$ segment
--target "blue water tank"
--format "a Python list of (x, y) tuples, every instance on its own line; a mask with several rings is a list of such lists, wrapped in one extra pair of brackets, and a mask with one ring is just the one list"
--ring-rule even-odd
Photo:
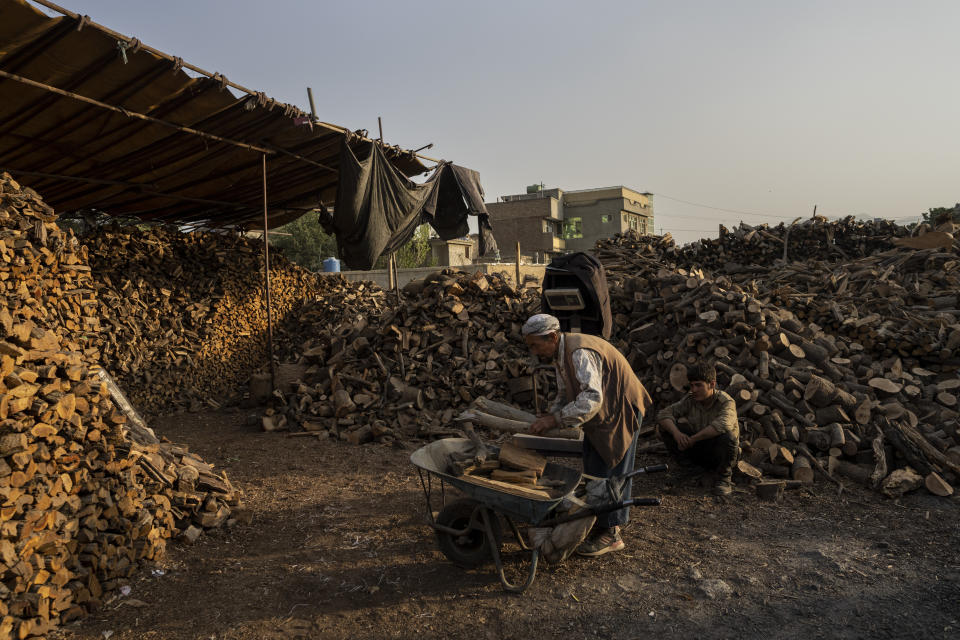
[(323, 261), (323, 272), (340, 272), (340, 260), (333, 257), (329, 257)]

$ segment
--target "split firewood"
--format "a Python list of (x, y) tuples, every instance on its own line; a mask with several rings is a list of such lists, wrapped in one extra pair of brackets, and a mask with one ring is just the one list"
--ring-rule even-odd
[(538, 477), (543, 475), (547, 462), (544, 457), (530, 450), (519, 447), (508, 442), (502, 444), (500, 450), (498, 458), (501, 466), (523, 471), (530, 470)]
[(939, 475), (936, 473), (930, 473), (925, 477), (924, 482), (925, 485), (928, 490), (935, 495), (945, 497), (953, 495), (954, 491), (953, 487), (948, 483)]
[[(105, 311), (87, 261), (87, 253), (71, 232), (60, 229), (53, 211), (35, 194), (4, 174), (0, 175), (0, 288), (5, 291), (0, 309), (0, 370), (5, 392), (0, 395), (0, 415), (6, 431), (0, 436), (0, 490), (6, 497), (0, 553), (8, 567), (0, 600), (2, 637), (44, 637), (53, 635), (57, 626), (103, 607), (122, 583), (134, 575), (138, 564), (161, 560), (169, 539), (225, 524), (240, 499), (227, 478), (184, 447), (158, 439), (103, 362), (107, 344), (118, 337), (99, 324), (117, 311)], [(140, 312), (125, 318), (130, 331), (149, 316)], [(136, 305), (137, 289), (128, 287), (126, 302)]]

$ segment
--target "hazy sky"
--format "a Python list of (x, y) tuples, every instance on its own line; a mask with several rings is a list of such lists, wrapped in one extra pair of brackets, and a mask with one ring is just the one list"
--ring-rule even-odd
[[(810, 214), (815, 203), (820, 214), (835, 217), (849, 214), (914, 219), (927, 208), (960, 202), (960, 84), (957, 80), (960, 2), (794, 1), (537, 2), (488, 0), (481, 2), (230, 0), (62, 0), (65, 6), (129, 36), (242, 84), (308, 110), (305, 86), (313, 88), (320, 120), (375, 132), (382, 115), (386, 141), (409, 148), (435, 143), (426, 153), (479, 170), (489, 201), (537, 183), (571, 190), (620, 184), (655, 194), (656, 227), (684, 241), (716, 235), (717, 224), (772, 222)], [(723, 211), (686, 204), (678, 200), (729, 210)]]

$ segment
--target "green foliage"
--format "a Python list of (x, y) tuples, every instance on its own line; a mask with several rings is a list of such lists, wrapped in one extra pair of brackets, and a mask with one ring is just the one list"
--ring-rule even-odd
[[(294, 221), (270, 232), (271, 246), (281, 250), (288, 259), (305, 268), (314, 271), (322, 271), (325, 258), (339, 256), (335, 237), (325, 232), (320, 225), (316, 214), (309, 213)], [(430, 266), (434, 265), (429, 239), (429, 225), (420, 225), (410, 241), (398, 250), (396, 255), (399, 268)], [(374, 269), (386, 269), (390, 256), (381, 256), (375, 265)], [(342, 264), (342, 270), (350, 269), (350, 264)]]
[[(409, 268), (431, 266), (435, 266), (436, 262), (432, 254), (430, 243), (430, 226), (425, 224), (419, 226), (409, 241), (396, 252), (397, 268)], [(374, 267), (376, 269), (386, 269), (389, 262), (389, 254), (379, 257)]]
[(923, 214), (923, 221), (931, 226), (935, 226), (951, 220), (956, 223), (960, 223), (960, 202), (951, 207), (942, 207), (932, 208)]
[(317, 214), (309, 213), (298, 219), (270, 232), (271, 245), (281, 250), (288, 259), (305, 268), (314, 271), (322, 271), (322, 264), (324, 259), (338, 256), (336, 240), (334, 236), (327, 234), (319, 224)]

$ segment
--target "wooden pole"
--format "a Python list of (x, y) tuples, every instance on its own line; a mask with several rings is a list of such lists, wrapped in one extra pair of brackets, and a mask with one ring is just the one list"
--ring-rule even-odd
[(516, 290), (519, 291), (521, 287), (520, 273), (521, 257), (521, 249), (519, 240), (516, 244), (516, 252), (515, 275), (515, 282)]
[(272, 308), (269, 267), (270, 269), (269, 246), (268, 215), (267, 182), (267, 174), (266, 155), (264, 152), (262, 159), (263, 201), (264, 225), (263, 235), (264, 247), (264, 273), (267, 319), (268, 354), (271, 385), (272, 390), (276, 389), (275, 378), (274, 353), (272, 318)]
[(399, 282), (399, 270), (395, 255), (395, 252), (392, 256), (393, 274), (394, 291), (399, 301), (401, 295), (400, 291)]
[(310, 87), (307, 87), (308, 98), (311, 111), (311, 115), (313, 122), (318, 120), (316, 113), (312, 90)]

